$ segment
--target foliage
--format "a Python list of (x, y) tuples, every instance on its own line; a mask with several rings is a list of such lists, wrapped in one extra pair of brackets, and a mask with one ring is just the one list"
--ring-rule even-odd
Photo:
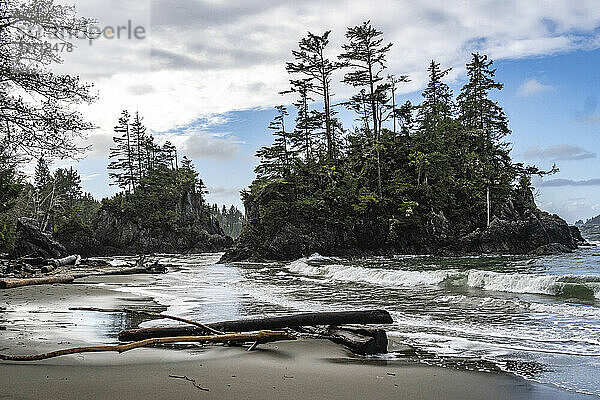
[(212, 208), (212, 213), (216, 218), (220, 225), (226, 235), (230, 236), (235, 239), (240, 235), (243, 223), (245, 219), (243, 213), (232, 204), (229, 209), (224, 205), (220, 209), (217, 204), (214, 204)]
[(0, 9), (0, 123), (0, 149), (18, 157), (37, 158), (43, 153), (53, 157), (72, 157), (82, 150), (75, 141), (94, 126), (85, 121), (80, 112), (74, 110), (72, 106), (84, 103), (90, 103), (96, 99), (91, 93), (91, 85), (81, 83), (78, 76), (54, 74), (47, 69), (49, 65), (61, 62), (60, 51), (52, 51), (52, 45), (58, 44), (72, 49), (72, 44), (68, 42), (69, 37), (87, 35), (89, 26), (92, 20), (75, 16), (75, 7), (55, 4), (53, 0), (4, 0)]
[[(304, 73), (305, 80), (291, 80), (292, 87), (288, 92), (299, 94), (294, 140), (282, 142), (282, 130), (277, 130), (275, 144), (257, 152), (262, 161), (257, 168), (258, 177), (243, 196), (248, 214), (248, 231), (266, 240), (293, 226), (310, 237), (326, 232), (332, 233), (328, 240), (347, 237), (355, 237), (357, 247), (400, 246), (410, 234), (425, 240), (433, 233), (458, 236), (487, 226), (486, 212), (489, 205), (493, 216), (509, 201), (520, 211), (535, 208), (531, 193), (529, 176), (551, 173), (557, 170), (546, 171), (512, 162), (504, 137), (510, 133), (507, 119), (501, 107), (489, 97), (491, 91), (502, 89), (502, 85), (494, 80), (493, 62), (475, 52), (467, 66), (468, 81), (455, 100), (450, 87), (444, 81), (450, 69), (442, 69), (439, 63), (431, 61), (428, 69), (429, 79), (421, 104), (415, 106), (408, 101), (397, 108), (396, 93), (399, 84), (408, 81), (408, 76), (383, 76), (391, 44), (385, 44), (382, 33), (367, 22), (347, 30), (343, 53), (338, 56), (347, 72), (341, 81), (359, 90), (344, 105), (356, 112), (358, 125), (327, 145), (327, 157), (315, 157), (312, 151), (321, 128), (308, 120), (312, 111), (320, 112), (307, 94), (316, 94), (319, 102), (323, 102), (323, 81), (317, 80), (324, 65), (316, 61), (328, 41), (329, 31), (322, 36), (311, 35), (300, 41), (300, 50), (291, 51), (297, 64), (287, 63), (290, 74)], [(286, 114), (278, 108), (277, 125), (284, 126)], [(330, 84), (331, 72), (341, 66), (328, 64), (326, 86)], [(327, 104), (333, 104), (333, 96), (328, 92)]]

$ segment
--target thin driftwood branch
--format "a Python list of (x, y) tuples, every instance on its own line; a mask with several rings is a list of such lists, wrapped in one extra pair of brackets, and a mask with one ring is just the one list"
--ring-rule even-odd
[(153, 317), (169, 319), (185, 323), (203, 328), (210, 332), (221, 335), (225, 333), (200, 322), (195, 321), (186, 319), (180, 317), (168, 315), (162, 313), (150, 312), (152, 311), (137, 310), (126, 308), (107, 308), (85, 307), (72, 307), (68, 310), (92, 311), (99, 312), (120, 312), (134, 314), (145, 315)]
[(134, 349), (155, 344), (186, 342), (211, 343), (220, 343), (231, 342), (235, 343), (254, 342), (265, 343), (286, 340), (295, 340), (296, 337), (284, 331), (271, 331), (266, 330), (253, 334), (231, 334), (207, 336), (188, 336), (174, 337), (152, 338), (134, 342), (118, 345), (92, 346), (80, 347), (65, 349), (34, 355), (14, 355), (0, 354), (0, 360), (19, 361), (35, 361), (47, 359), (65, 355), (82, 353), (115, 351), (120, 353)]

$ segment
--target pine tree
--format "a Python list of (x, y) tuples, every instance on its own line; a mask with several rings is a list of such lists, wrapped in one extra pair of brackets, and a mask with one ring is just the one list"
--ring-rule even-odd
[(109, 177), (113, 179), (114, 184), (132, 193), (135, 189), (138, 175), (135, 160), (135, 149), (137, 145), (135, 142), (135, 137), (132, 137), (130, 127), (130, 116), (127, 110), (123, 110), (114, 129), (116, 136), (112, 137), (116, 146), (110, 149), (109, 157), (111, 161), (108, 166), (109, 171)]
[(286, 63), (286, 70), (291, 74), (301, 74), (310, 85), (307, 87), (309, 92), (318, 96), (323, 103), (323, 113), (313, 113), (315, 119), (320, 118), (325, 131), (326, 145), (326, 156), (329, 161), (335, 158), (335, 129), (333, 108), (331, 102), (332, 98), (331, 85), (332, 73), (341, 67), (341, 63), (333, 62), (326, 57), (325, 50), (329, 42), (329, 35), (331, 31), (327, 31), (320, 35), (316, 35), (309, 32), (307, 36), (299, 41), (299, 50), (291, 50), (295, 61)]
[(441, 80), (451, 69), (441, 70), (439, 63), (431, 61), (428, 71), (429, 75), (429, 82), (422, 95), (424, 99), (418, 110), (417, 118), (418, 128), (413, 140), (413, 151), (411, 164), (417, 169), (417, 185), (428, 184), (432, 174), (443, 175), (449, 171), (443, 166), (449, 153), (447, 148), (448, 136), (451, 130), (453, 110), (454, 109), (452, 92), (448, 85)]
[[(491, 90), (501, 90), (504, 85), (495, 81), (495, 70), (492, 66), (494, 62), (485, 55), (473, 52), (471, 61), (466, 65), (469, 81), (462, 89), (458, 97), (459, 120), (463, 129), (467, 132), (468, 138), (472, 142), (470, 152), (475, 163), (471, 167), (479, 180), (485, 185), (486, 199), (486, 224), (489, 225), (491, 208), (490, 199), (490, 186), (494, 185), (509, 186), (514, 177), (503, 173), (510, 169), (511, 163), (507, 146), (501, 140), (510, 133), (507, 119), (502, 108), (495, 102), (488, 97)], [(504, 175), (503, 180), (500, 175)]]
[(289, 134), (286, 130), (285, 125), (285, 118), (288, 114), (286, 107), (282, 106), (276, 106), (277, 114), (269, 126), (275, 138), (273, 144), (267, 147), (263, 147), (257, 151), (256, 155), (261, 159), (260, 164), (256, 167), (255, 171), (259, 176), (266, 177), (281, 177), (285, 178), (290, 174), (293, 161), (295, 157), (295, 152), (290, 145)]
[(142, 123), (142, 119), (137, 111), (130, 127), (134, 145), (134, 162), (136, 166), (136, 173), (137, 171), (136, 181), (139, 182), (143, 176), (147, 175), (148, 171), (148, 166), (147, 162), (148, 158), (148, 152), (152, 150), (147, 147), (148, 140), (146, 133), (146, 128)]
[(382, 32), (374, 28), (368, 20), (362, 24), (347, 29), (346, 36), (348, 42), (342, 46), (344, 52), (337, 57), (351, 70), (345, 74), (343, 82), (359, 88), (364, 88), (358, 97), (353, 97), (351, 101), (363, 102), (363, 108), (369, 107), (371, 124), (367, 123), (365, 127), (365, 133), (372, 135), (376, 155), (377, 173), (377, 188), (380, 199), (382, 196), (382, 186), (380, 152), (380, 134), (385, 105), (389, 99), (387, 93), (390, 87), (388, 83), (381, 83), (385, 79), (381, 75), (386, 66), (386, 56), (393, 43), (383, 44)]
[(311, 79), (301, 79), (299, 80), (290, 80), (291, 89), (281, 93), (295, 93), (299, 96), (293, 104), (297, 110), (297, 114), (295, 128), (289, 135), (292, 147), (301, 155), (303, 155), (305, 162), (312, 162), (314, 155), (315, 132), (318, 128), (320, 118), (316, 118), (314, 113), (310, 111), (310, 103), (314, 100), (309, 96), (312, 88)]

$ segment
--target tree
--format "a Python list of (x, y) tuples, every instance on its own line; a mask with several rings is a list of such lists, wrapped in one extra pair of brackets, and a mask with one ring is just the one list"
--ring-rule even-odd
[(286, 63), (286, 70), (291, 74), (299, 74), (303, 76), (307, 83), (310, 83), (306, 87), (310, 93), (317, 95), (323, 103), (323, 110), (322, 114), (315, 114), (315, 117), (319, 116), (325, 129), (326, 145), (326, 155), (328, 160), (335, 159), (335, 124), (331, 101), (332, 97), (331, 88), (332, 73), (341, 67), (340, 63), (329, 60), (325, 54), (325, 50), (329, 42), (329, 35), (331, 31), (326, 31), (322, 35), (318, 35), (308, 32), (307, 37), (303, 38), (299, 41), (299, 50), (291, 50), (295, 61)]
[(257, 151), (256, 155), (261, 159), (260, 164), (256, 167), (255, 171), (259, 176), (268, 177), (280, 177), (285, 178), (290, 174), (292, 161), (294, 158), (295, 151), (290, 147), (289, 138), (289, 134), (286, 130), (285, 125), (285, 118), (288, 114), (286, 107), (280, 105), (275, 107), (277, 111), (275, 118), (270, 122), (269, 128), (275, 137), (273, 144), (270, 146), (263, 147)]
[(48, 66), (61, 62), (60, 52), (53, 50), (52, 45), (60, 45), (72, 50), (73, 46), (68, 41), (69, 37), (88, 34), (88, 27), (93, 20), (76, 17), (74, 6), (55, 5), (53, 0), (33, 0), (24, 2), (16, 0), (4, 0), (0, 9), (0, 150), (16, 157), (35, 158), (43, 153), (50, 157), (73, 157), (83, 150), (76, 139), (95, 126), (84, 120), (80, 112), (73, 109), (73, 105), (93, 102), (95, 97), (91, 92), (91, 85), (82, 83), (76, 76), (54, 74), (48, 70)]
[(295, 128), (289, 135), (291, 144), (298, 153), (304, 156), (306, 162), (312, 161), (314, 153), (315, 141), (314, 134), (319, 125), (319, 121), (318, 114), (316, 115), (310, 110), (309, 106), (313, 99), (309, 96), (312, 88), (311, 79), (290, 80), (291, 89), (281, 93), (295, 93), (299, 96), (293, 104), (297, 110), (297, 114)]
[(365, 127), (367, 133), (372, 133), (377, 165), (377, 185), (379, 197), (382, 198), (381, 166), (379, 142), (383, 114), (382, 110), (389, 99), (387, 95), (390, 85), (386, 83), (380, 83), (384, 79), (381, 75), (386, 66), (386, 56), (393, 43), (383, 44), (382, 32), (374, 28), (368, 20), (362, 24), (347, 29), (346, 36), (348, 42), (342, 46), (344, 52), (337, 57), (351, 70), (345, 74), (343, 82), (359, 88), (364, 88), (359, 97), (353, 97), (353, 101), (366, 102), (370, 108), (372, 128), (371, 131), (368, 122)]
[(418, 169), (417, 184), (427, 183), (431, 174), (445, 172), (443, 165), (447, 151), (448, 136), (452, 122), (453, 104), (452, 92), (448, 85), (441, 80), (451, 69), (441, 70), (439, 62), (431, 61), (428, 71), (429, 79), (427, 86), (422, 94), (424, 99), (418, 110), (417, 118), (418, 129), (413, 140), (413, 147), (415, 151), (411, 158), (413, 165)]
[(109, 177), (113, 179), (116, 185), (130, 192), (135, 191), (138, 175), (135, 160), (135, 149), (137, 145), (135, 136), (131, 136), (130, 123), (130, 116), (128, 110), (123, 110), (114, 129), (116, 136), (112, 137), (116, 146), (110, 149), (109, 157), (111, 161), (108, 166), (109, 171)]
[(490, 185), (494, 184), (506, 186), (510, 185), (515, 176), (508, 175), (503, 179), (499, 179), (504, 172), (511, 169), (511, 164), (508, 147), (501, 140), (510, 133), (507, 119), (502, 108), (495, 102), (489, 98), (489, 91), (494, 90), (501, 90), (504, 85), (494, 80), (496, 70), (492, 68), (493, 62), (485, 55), (473, 52), (471, 61), (467, 65), (467, 74), (469, 81), (462, 89), (458, 97), (459, 121), (468, 134), (472, 147), (471, 151), (477, 156), (473, 158), (476, 163), (472, 167), (485, 186), (486, 192), (486, 225), (490, 224)]
[(135, 116), (131, 124), (131, 132), (132, 142), (136, 145), (133, 148), (134, 158), (134, 162), (136, 165), (136, 169), (137, 175), (136, 180), (139, 182), (143, 176), (147, 175), (149, 167), (147, 161), (149, 157), (148, 153), (152, 151), (151, 146), (148, 146), (148, 140), (146, 134), (146, 128), (142, 123), (142, 119), (136, 110)]

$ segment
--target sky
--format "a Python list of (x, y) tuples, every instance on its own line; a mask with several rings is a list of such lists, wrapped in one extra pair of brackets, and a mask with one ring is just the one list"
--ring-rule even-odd
[[(274, 115), (273, 106), (292, 103), (292, 98), (277, 94), (289, 86), (284, 62), (291, 61), (291, 51), (308, 31), (316, 33), (332, 30), (328, 55), (333, 59), (340, 51), (346, 28), (370, 20), (393, 45), (388, 56), (388, 72), (411, 77), (400, 89), (396, 100), (419, 102), (426, 82), (426, 69), (432, 58), (451, 70), (447, 82), (457, 94), (466, 80), (464, 65), (475, 50), (489, 55), (497, 69), (497, 79), (506, 86), (493, 96), (509, 116), (513, 159), (546, 168), (556, 163), (561, 171), (553, 176), (533, 179), (538, 207), (558, 214), (570, 222), (600, 214), (600, 9), (596, 0), (448, 1), (349, 0), (253, 1), (181, 0), (76, 0), (77, 14), (97, 19), (96, 26), (116, 32), (122, 25), (121, 37), (77, 41), (75, 51), (63, 54), (64, 63), (52, 67), (56, 72), (74, 74), (91, 83), (100, 98), (90, 106), (80, 107), (84, 115), (98, 127), (84, 141), (93, 147), (81, 161), (57, 160), (53, 167), (73, 165), (82, 175), (84, 189), (99, 198), (114, 194), (117, 188), (110, 186), (106, 168), (114, 126), (121, 110), (138, 111), (159, 143), (168, 140), (177, 145), (179, 153), (192, 159), (209, 190), (208, 201), (242, 207), (238, 193), (253, 180), (257, 148), (272, 141), (267, 126)], [(352, 94), (351, 88), (334, 81), (335, 101), (341, 101)], [(342, 112), (344, 127), (351, 128), (354, 122), (350, 113)], [(138, 26), (138, 38), (128, 34)], [(66, 5), (75, 0), (59, 0)]]

